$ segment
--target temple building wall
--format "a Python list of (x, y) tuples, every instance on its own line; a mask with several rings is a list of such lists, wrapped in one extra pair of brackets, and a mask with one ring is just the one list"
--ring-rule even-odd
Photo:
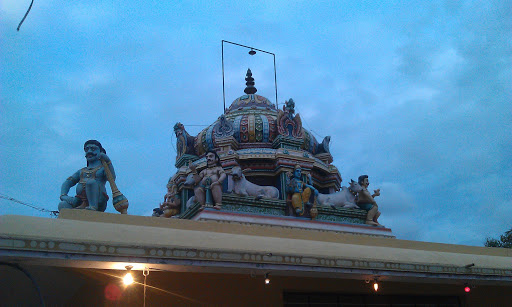
[[(398, 302), (405, 304), (438, 304), (428, 306), (508, 306), (512, 298), (512, 250), (399, 240), (391, 237), (279, 226), (247, 224), (242, 222), (202, 221), (156, 218), (104, 213), (81, 210), (63, 210), (58, 219), (17, 216), (0, 216), (0, 247), (1, 305), (38, 306), (36, 291), (28, 278), (19, 270), (5, 264), (14, 263), (29, 273), (40, 289), (47, 306), (141, 306), (143, 302), (143, 268), (150, 270), (146, 282), (146, 306), (335, 306), (352, 300), (354, 306), (389, 306)], [(136, 283), (125, 288), (120, 280), (126, 273), (125, 265), (132, 265)], [(372, 282), (376, 278), (381, 286), (378, 292), (373, 291)], [(467, 282), (472, 288), (470, 294), (463, 291)], [(266, 285), (263, 278), (269, 273), (270, 284)]]
[[(405, 306), (413, 306), (411, 302), (433, 306), (509, 306), (512, 299), (511, 286), (496, 285), (475, 287), (470, 293), (464, 293), (463, 286), (445, 283), (403, 282), (381, 281), (381, 287), (377, 293), (363, 279), (318, 278), (295, 276), (270, 276), (271, 283), (265, 286), (262, 274), (202, 273), (186, 272), (152, 271), (147, 277), (146, 298), (146, 306), (348, 306), (342, 303), (352, 302), (352, 306), (389, 306), (400, 302)], [(47, 306), (143, 306), (144, 296), (143, 277), (140, 272), (134, 274), (137, 283), (125, 287), (119, 278), (125, 272), (93, 269), (78, 269), (55, 267), (27, 266), (26, 270), (31, 273), (38, 284)], [(5, 278), (0, 291), (3, 306), (38, 306), (38, 299), (36, 293), (28, 278), (11, 268), (0, 268), (0, 276), (10, 276), (7, 283)]]

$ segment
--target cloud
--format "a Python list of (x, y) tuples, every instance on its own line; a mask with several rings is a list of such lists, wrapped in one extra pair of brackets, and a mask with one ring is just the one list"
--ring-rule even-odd
[[(121, 191), (130, 199), (131, 213), (146, 215), (161, 202), (168, 178), (175, 172), (172, 127), (178, 121), (184, 123), (191, 134), (196, 134), (204, 127), (194, 126), (212, 124), (222, 112), (222, 75), (220, 41), (225, 39), (274, 52), (276, 56), (279, 105), (292, 96), (308, 130), (314, 131), (318, 141), (331, 134), (331, 152), (345, 182), (364, 173), (370, 175), (372, 186), (382, 190), (378, 200), (384, 225), (391, 227), (397, 238), (482, 245), (485, 236), (497, 236), (508, 228), (512, 196), (508, 189), (512, 172), (510, 132), (512, 128), (512, 90), (509, 85), (512, 75), (512, 42), (508, 37), (512, 22), (511, 7), (503, 2), (437, 4), (424, 2), (396, 4), (335, 3), (323, 4), (268, 2), (246, 5), (235, 1), (205, 5), (164, 2), (149, 5), (128, 1), (119, 6), (98, 2), (78, 3), (44, 2), (34, 7), (21, 32), (14, 30), (26, 8), (9, 0), (1, 9), (0, 79), (2, 86), (0, 133), (1, 161), (1, 192), (53, 209), (57, 207), (62, 181), (85, 164), (82, 148), (85, 139), (98, 139), (104, 144), (115, 165)], [(249, 58), (246, 49), (225, 48), (226, 106), (243, 93), (246, 68), (253, 69), (258, 93), (274, 101), (273, 58), (260, 53)], [(2, 207), (2, 213), (40, 214), (26, 210)]]

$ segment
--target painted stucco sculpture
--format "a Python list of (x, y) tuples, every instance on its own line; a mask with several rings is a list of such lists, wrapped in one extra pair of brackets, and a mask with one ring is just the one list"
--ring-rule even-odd
[(279, 199), (279, 191), (276, 187), (270, 186), (261, 186), (253, 183), (247, 180), (240, 166), (234, 166), (231, 171), (231, 175), (233, 180), (233, 186), (232, 193), (243, 196), (257, 196), (255, 197), (260, 198)]
[(186, 201), (185, 210), (189, 208), (194, 204), (196, 203), (196, 199), (195, 194), (199, 193), (199, 188), (200, 188), (199, 184), (196, 184), (194, 179), (194, 175), (195, 174), (192, 173), (188, 174), (183, 185), (183, 188), (188, 189), (192, 189), (194, 195), (192, 196)]
[(280, 135), (289, 136), (296, 138), (300, 138), (303, 136), (302, 129), (302, 124), (301, 119), (299, 114), (295, 115), (295, 103), (291, 97), (288, 101), (285, 101), (285, 105), (283, 107), (283, 111), (279, 110), (277, 119), (278, 125), (278, 131)]
[(300, 165), (296, 165), (293, 172), (290, 176), (289, 181), (287, 185), (287, 192), (289, 193), (289, 197), (290, 203), (293, 209), (294, 214), (298, 216), (302, 216), (308, 213), (312, 219), (316, 218), (318, 212), (316, 206), (316, 199), (318, 194), (318, 190), (314, 188), (311, 183), (303, 180), (302, 174), (302, 170)]
[(382, 226), (378, 221), (378, 219), (381, 214), (378, 209), (378, 205), (374, 199), (375, 196), (380, 196), (380, 189), (375, 190), (373, 195), (367, 190), (369, 183), (368, 175), (362, 175), (358, 177), (358, 182), (362, 189), (358, 193), (356, 202), (359, 207), (364, 210), (368, 211), (367, 216), (366, 223), (370, 225), (377, 226)]
[[(365, 224), (368, 212), (355, 204), (355, 196), (347, 191), (348, 187), (342, 188), (342, 178), (336, 166), (332, 164), (333, 160), (329, 147), (331, 136), (326, 136), (319, 142), (312, 132), (302, 126), (301, 118), (295, 108), (301, 105), (291, 98), (279, 106), (257, 93), (253, 73), (248, 69), (245, 80), (247, 85), (241, 96), (235, 99), (214, 122), (203, 129), (196, 135), (190, 135), (183, 124), (178, 123), (174, 126), (177, 152), (175, 165), (178, 171), (171, 176), (177, 187), (176, 195), (181, 199), (181, 210), (175, 217), (186, 219), (207, 219), (220, 216), (233, 218), (232, 213), (259, 216), (291, 216), (335, 223)], [(214, 171), (214, 167), (230, 175), (223, 184), (213, 184), (223, 175)], [(214, 152), (218, 155), (213, 166), (210, 152)], [(215, 178), (202, 177), (206, 172), (215, 173)], [(352, 182), (352, 192), (359, 187), (357, 183)], [(222, 203), (222, 212), (215, 212), (212, 208), (219, 208)], [(195, 120), (192, 113), (188, 121)], [(265, 193), (260, 188), (268, 189)], [(296, 166), (300, 169), (298, 176)]]
[(183, 124), (179, 122), (175, 124), (174, 129), (177, 141), (176, 147), (177, 151), (177, 159), (186, 154), (194, 154), (194, 139), (185, 129)]
[(193, 175), (194, 181), (198, 187), (194, 189), (195, 200), (201, 204), (200, 210), (204, 209), (206, 205), (210, 205), (209, 192), (210, 190), (214, 205), (213, 206), (214, 209), (220, 210), (222, 205), (222, 183), (226, 178), (226, 174), (220, 162), (220, 159), (218, 155), (215, 151), (210, 151), (206, 153), (207, 167), (198, 174), (197, 169), (195, 164), (191, 164), (189, 167)]
[(164, 197), (164, 202), (159, 205), (159, 208), (154, 209), (153, 216), (162, 217), (168, 218), (176, 215), (180, 213), (181, 207), (181, 200), (177, 194), (178, 188), (175, 182), (171, 180), (167, 185), (167, 193)]
[[(102, 147), (101, 143), (96, 140), (87, 140), (84, 145), (84, 151), (87, 162), (87, 166), (77, 171), (72, 176), (68, 177), (61, 187), (60, 201), (58, 208), (59, 210), (68, 208), (85, 209), (104, 212), (106, 210), (107, 202), (109, 198), (105, 186), (106, 182), (109, 181), (113, 192), (114, 201), (113, 199), (114, 207), (121, 213), (126, 214), (128, 206), (128, 202), (125, 197), (121, 194), (115, 185), (115, 171), (110, 159), (106, 154), (106, 150)], [(69, 189), (77, 184), (76, 191), (76, 196), (68, 196)]]
[(334, 208), (338, 207), (353, 208), (359, 208), (356, 204), (356, 199), (357, 193), (361, 191), (362, 189), (361, 185), (353, 180), (350, 180), (349, 187), (343, 186), (341, 191), (329, 194), (325, 194), (319, 193), (317, 198), (318, 204), (326, 206), (330, 206)]

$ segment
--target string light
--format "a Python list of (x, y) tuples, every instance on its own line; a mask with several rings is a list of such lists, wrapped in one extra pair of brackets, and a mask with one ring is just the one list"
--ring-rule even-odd
[(374, 290), (376, 293), (379, 289), (379, 285), (377, 279), (375, 279), (373, 285)]
[(266, 273), (265, 276), (265, 280), (264, 280), (266, 285), (269, 284), (270, 284), (270, 282), (269, 273)]
[(134, 282), (133, 277), (131, 273), (131, 268), (132, 270), (133, 266), (129, 265), (127, 267), (126, 265), (127, 274), (124, 276), (123, 281), (125, 285), (129, 285), (133, 283)]
[(466, 283), (464, 286), (464, 290), (467, 294), (468, 293), (471, 291), (471, 287)]

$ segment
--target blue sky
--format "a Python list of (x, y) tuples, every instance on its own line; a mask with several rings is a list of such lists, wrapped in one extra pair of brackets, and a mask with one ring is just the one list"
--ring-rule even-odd
[[(206, 125), (214, 122), (222, 111), (221, 39), (228, 40), (276, 53), (277, 66), (278, 102), (293, 98), (306, 128), (315, 132), (318, 140), (331, 134), (331, 153), (344, 181), (366, 174), (370, 176), (371, 188), (380, 188), (381, 222), (392, 229), (397, 238), (448, 243), (482, 245), (487, 236), (497, 236), (512, 227), (512, 144), (511, 139), (512, 5), (510, 1), (417, 1), (376, 3), (369, 1), (251, 1), (182, 1), (36, 1), (20, 31), (15, 30), (31, 1), (2, 0), (0, 11), (0, 193), (52, 210), (56, 210), (62, 182), (85, 163), (82, 144), (89, 139), (98, 139), (106, 149), (116, 168), (118, 188), (130, 199), (130, 214), (147, 215), (164, 199), (166, 181), (175, 171), (175, 159), (173, 125), (180, 120), (194, 136)], [(272, 57), (261, 53), (251, 58), (241, 47), (225, 46), (226, 104), (243, 94), (245, 70), (251, 67), (259, 94), (275, 100)], [(0, 214), (21, 214), (47, 217), (47, 214), (0, 199)], [(115, 212), (110, 202), (107, 212)]]

